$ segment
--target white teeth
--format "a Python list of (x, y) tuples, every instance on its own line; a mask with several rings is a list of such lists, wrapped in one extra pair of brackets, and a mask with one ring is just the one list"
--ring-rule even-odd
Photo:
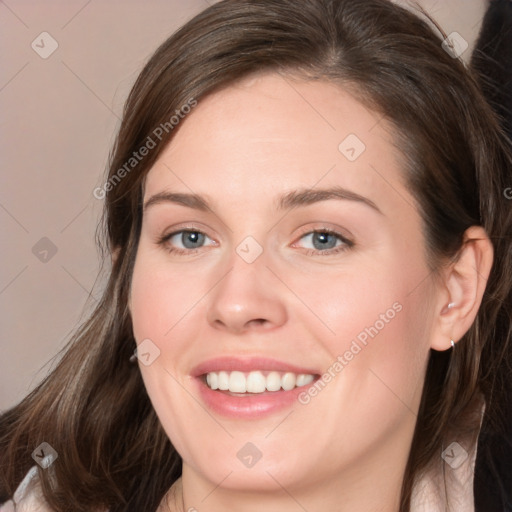
[(268, 391), (278, 391), (281, 387), (281, 378), (278, 372), (270, 372), (268, 376), (267, 377), (266, 387)]
[(213, 390), (219, 389), (218, 388), (218, 374), (216, 373), (211, 373), (207, 375), (207, 382), (209, 387)]
[(226, 371), (211, 372), (206, 375), (206, 381), (208, 386), (213, 390), (229, 391), (235, 393), (262, 393), (266, 391), (278, 391), (282, 389), (286, 391), (290, 390), (294, 388), (310, 384), (314, 380), (314, 376), (310, 374), (295, 374), (290, 372), (282, 373), (275, 371), (269, 372), (266, 377), (262, 371), (252, 371), (248, 373), (237, 371), (228, 372)]
[(246, 393), (246, 379), (243, 373), (238, 371), (231, 371), (229, 378), (229, 390), (236, 393)]
[(291, 373), (287, 373), (282, 377), (282, 381), (281, 384), (284, 390), (290, 390), (294, 388), (296, 384), (296, 378), (295, 374)]
[(218, 389), (221, 390), (228, 390), (229, 388), (229, 376), (227, 372), (223, 371), (220, 371), (218, 375)]
[(314, 379), (315, 378), (311, 375), (310, 375), (301, 374), (297, 376), (296, 382), (296, 386), (298, 387), (310, 384)]
[(254, 393), (260, 393), (266, 391), (266, 377), (259, 371), (250, 372), (246, 380), (246, 384), (247, 392)]

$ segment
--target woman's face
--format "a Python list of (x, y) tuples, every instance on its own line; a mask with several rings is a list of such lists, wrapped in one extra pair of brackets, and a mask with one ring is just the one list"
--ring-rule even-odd
[(425, 243), (416, 202), (405, 187), (388, 124), (338, 87), (323, 81), (306, 82), (270, 73), (252, 77), (198, 102), (148, 174), (145, 188), (143, 221), (130, 298), (134, 334), (139, 347), (140, 369), (153, 406), (168, 436), (184, 460), (184, 471), (211, 489), (221, 481), (224, 489), (305, 491), (310, 485), (330, 485), (341, 479), (356, 479), (375, 463), (393, 473), (407, 459), (421, 393), (432, 333), (432, 311), (438, 300), (424, 254)]

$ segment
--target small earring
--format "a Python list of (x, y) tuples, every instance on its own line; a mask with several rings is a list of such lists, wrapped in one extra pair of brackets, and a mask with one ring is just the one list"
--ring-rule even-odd
[(455, 343), (454, 340), (449, 340), (451, 341), (451, 346), (453, 351), (455, 347)]
[(132, 356), (130, 356), (129, 361), (130, 363), (134, 363), (137, 359), (137, 355), (136, 350)]
[(450, 309), (456, 305), (456, 304), (452, 302), (448, 304), (447, 307), (449, 309)]

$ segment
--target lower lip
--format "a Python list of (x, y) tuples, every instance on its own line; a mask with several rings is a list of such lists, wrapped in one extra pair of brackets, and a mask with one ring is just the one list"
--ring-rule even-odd
[(291, 406), (294, 402), (298, 401), (298, 395), (307, 388), (314, 384), (314, 380), (310, 385), (298, 387), (287, 391), (283, 390), (258, 394), (249, 394), (246, 396), (236, 396), (230, 395), (225, 392), (213, 390), (207, 386), (201, 378), (197, 378), (200, 394), (203, 400), (208, 407), (215, 412), (224, 416), (235, 418), (246, 418), (248, 419), (260, 417), (281, 411)]

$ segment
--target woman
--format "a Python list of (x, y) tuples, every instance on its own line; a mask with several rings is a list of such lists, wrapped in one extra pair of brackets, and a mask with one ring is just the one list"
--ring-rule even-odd
[(1, 475), (0, 500), (9, 500), (28, 471), (26, 497), (55, 511), (191, 511), (250, 510), (409, 511), (474, 510), (472, 486), (476, 447), (482, 421), (494, 432), (502, 432), (502, 410), (510, 389), (512, 257), (512, 208), (506, 197), (512, 166), (511, 147), (470, 72), (446, 50), (426, 22), (388, 1), (317, 0), (298, 4), (289, 0), (226, 0), (213, 5), (190, 21), (158, 49), (138, 78), (128, 98), (105, 185), (94, 192), (105, 199), (104, 229), (112, 261), (110, 279), (98, 308), (74, 338), (53, 373), (21, 403), (0, 417)]

